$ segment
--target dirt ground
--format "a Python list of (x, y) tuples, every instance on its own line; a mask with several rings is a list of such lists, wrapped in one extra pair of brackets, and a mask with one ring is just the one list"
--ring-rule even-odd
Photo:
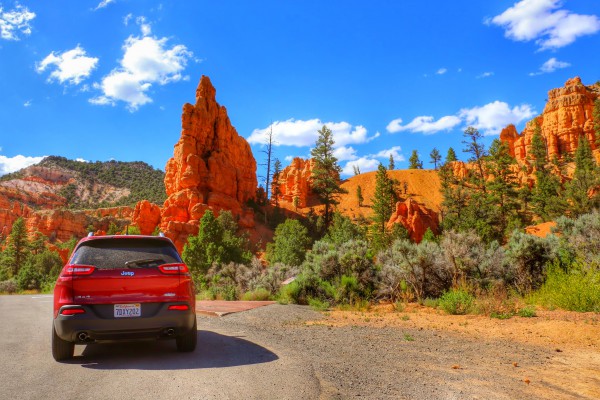
[[(442, 311), (414, 304), (403, 305), (399, 311), (393, 304), (378, 306), (367, 311), (341, 311), (337, 310), (326, 312), (323, 320), (308, 322), (312, 324), (333, 327), (357, 326), (375, 328), (398, 328), (436, 331), (441, 334), (448, 333), (469, 339), (489, 341), (497, 339), (527, 346), (533, 346), (552, 351), (555, 356), (547, 358), (549, 362), (539, 366), (522, 363), (518, 353), (512, 355), (512, 364), (517, 374), (537, 398), (559, 399), (564, 398), (583, 398), (600, 399), (600, 313), (581, 313), (562, 311), (536, 311), (536, 316), (529, 318), (517, 316), (503, 320), (477, 315), (448, 315)], [(450, 367), (457, 370), (468, 369), (469, 365), (457, 364)]]

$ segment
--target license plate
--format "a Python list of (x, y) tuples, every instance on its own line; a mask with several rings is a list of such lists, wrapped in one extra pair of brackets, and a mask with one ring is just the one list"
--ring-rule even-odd
[(114, 318), (122, 318), (141, 317), (141, 306), (139, 302), (134, 304), (114, 304)]

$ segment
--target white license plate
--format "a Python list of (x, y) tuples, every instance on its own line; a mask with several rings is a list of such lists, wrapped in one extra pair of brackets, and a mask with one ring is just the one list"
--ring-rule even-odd
[(141, 306), (139, 302), (134, 304), (114, 304), (114, 318), (122, 318), (141, 317)]

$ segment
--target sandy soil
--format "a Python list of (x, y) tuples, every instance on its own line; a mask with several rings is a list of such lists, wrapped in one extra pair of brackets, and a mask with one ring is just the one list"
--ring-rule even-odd
[[(413, 304), (407, 304), (399, 311), (392, 305), (382, 305), (365, 312), (353, 311), (333, 311), (325, 313), (325, 319), (308, 323), (336, 327), (356, 326), (376, 328), (398, 328), (423, 330), (455, 335), (459, 338), (489, 341), (499, 340), (506, 341), (532, 348), (538, 348), (554, 353), (545, 365), (528, 365), (527, 360), (521, 360), (520, 354), (516, 353), (510, 356), (515, 370), (536, 397), (552, 399), (563, 398), (600, 398), (600, 313), (580, 313), (561, 311), (536, 311), (537, 316), (532, 318), (515, 317), (505, 320), (500, 320), (478, 315), (452, 316), (438, 310)], [(468, 365), (457, 364), (451, 367), (457, 369), (469, 368)]]

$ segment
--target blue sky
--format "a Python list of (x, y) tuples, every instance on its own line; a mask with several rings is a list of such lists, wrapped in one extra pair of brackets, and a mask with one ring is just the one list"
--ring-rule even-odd
[(318, 130), (325, 123), (334, 131), (337, 155), (347, 177), (355, 164), (364, 172), (374, 169), (393, 154), (397, 168), (405, 168), (412, 149), (416, 149), (428, 169), (430, 149), (437, 147), (444, 155), (450, 145), (461, 155), (462, 130), (470, 124), (480, 128), (489, 144), (506, 124), (514, 122), (521, 131), (526, 121), (543, 111), (547, 90), (562, 86), (567, 79), (579, 75), (587, 85), (600, 80), (600, 3), (596, 0), (518, 0), (474, 1), (470, 0), (272, 1), (35, 0), (0, 1), (0, 174), (10, 172), (52, 154), (90, 161), (100, 160), (143, 161), (163, 170), (180, 135), (181, 105), (195, 100), (195, 90), (201, 75), (208, 75), (217, 89), (217, 101), (225, 106), (236, 131), (250, 141), (258, 164), (264, 161), (260, 151), (265, 132), (272, 127), (276, 137), (275, 155), (286, 165), (292, 156), (308, 156)]

